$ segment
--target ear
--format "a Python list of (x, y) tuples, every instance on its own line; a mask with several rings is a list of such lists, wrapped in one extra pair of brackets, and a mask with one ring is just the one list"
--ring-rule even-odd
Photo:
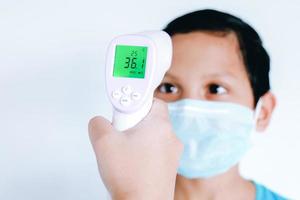
[(265, 130), (268, 126), (270, 122), (272, 114), (276, 105), (276, 99), (274, 95), (269, 91), (268, 92), (264, 94), (261, 98), (262, 103), (260, 112), (258, 115), (257, 121), (256, 124), (256, 131), (261, 132)]

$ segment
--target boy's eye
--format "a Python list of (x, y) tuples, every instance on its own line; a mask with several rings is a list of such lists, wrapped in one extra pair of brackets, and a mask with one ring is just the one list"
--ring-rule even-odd
[(163, 83), (158, 87), (158, 91), (162, 93), (171, 93), (173, 94), (178, 92), (178, 88), (172, 84), (168, 83)]
[(227, 93), (227, 89), (226, 89), (223, 87), (217, 84), (210, 84), (208, 87), (209, 93), (212, 94), (223, 94)]

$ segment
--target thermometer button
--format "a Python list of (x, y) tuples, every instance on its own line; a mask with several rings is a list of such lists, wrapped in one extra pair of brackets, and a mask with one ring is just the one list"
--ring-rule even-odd
[(137, 92), (133, 92), (131, 95), (131, 98), (134, 100), (139, 100), (141, 98), (141, 94)]
[(132, 92), (132, 88), (128, 85), (127, 85), (122, 88), (122, 92), (127, 95), (131, 93)]
[(120, 104), (124, 106), (129, 106), (131, 103), (131, 101), (129, 97), (127, 96), (122, 96), (122, 98), (120, 100)]
[(115, 99), (120, 99), (122, 95), (122, 93), (118, 90), (116, 90), (112, 92), (112, 97)]

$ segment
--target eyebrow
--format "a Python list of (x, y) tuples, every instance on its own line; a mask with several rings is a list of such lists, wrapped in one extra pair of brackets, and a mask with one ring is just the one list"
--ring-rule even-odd
[(206, 75), (205, 74), (205, 78), (212, 78), (210, 77), (215, 78), (224, 77), (233, 78), (237, 78), (237, 76), (231, 73), (225, 72), (222, 72), (218, 73), (214, 73)]
[(173, 79), (178, 80), (179, 78), (174, 75), (169, 73), (170, 72), (166, 72), (165, 75), (165, 77), (169, 77)]
[[(215, 78), (224, 77), (233, 78), (237, 78), (237, 76), (231, 73), (223, 72), (219, 72), (221, 73), (212, 73), (204, 76), (204, 78)], [(165, 76), (176, 80), (180, 79), (178, 77), (168, 72), (166, 72)]]

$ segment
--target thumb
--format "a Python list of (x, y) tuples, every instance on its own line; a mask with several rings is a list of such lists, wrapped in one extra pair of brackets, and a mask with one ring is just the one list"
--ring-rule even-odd
[(90, 140), (93, 145), (94, 145), (95, 142), (103, 138), (105, 136), (114, 133), (115, 130), (111, 124), (111, 122), (106, 119), (105, 118), (100, 116), (96, 116), (89, 121), (89, 123), (88, 127)]

